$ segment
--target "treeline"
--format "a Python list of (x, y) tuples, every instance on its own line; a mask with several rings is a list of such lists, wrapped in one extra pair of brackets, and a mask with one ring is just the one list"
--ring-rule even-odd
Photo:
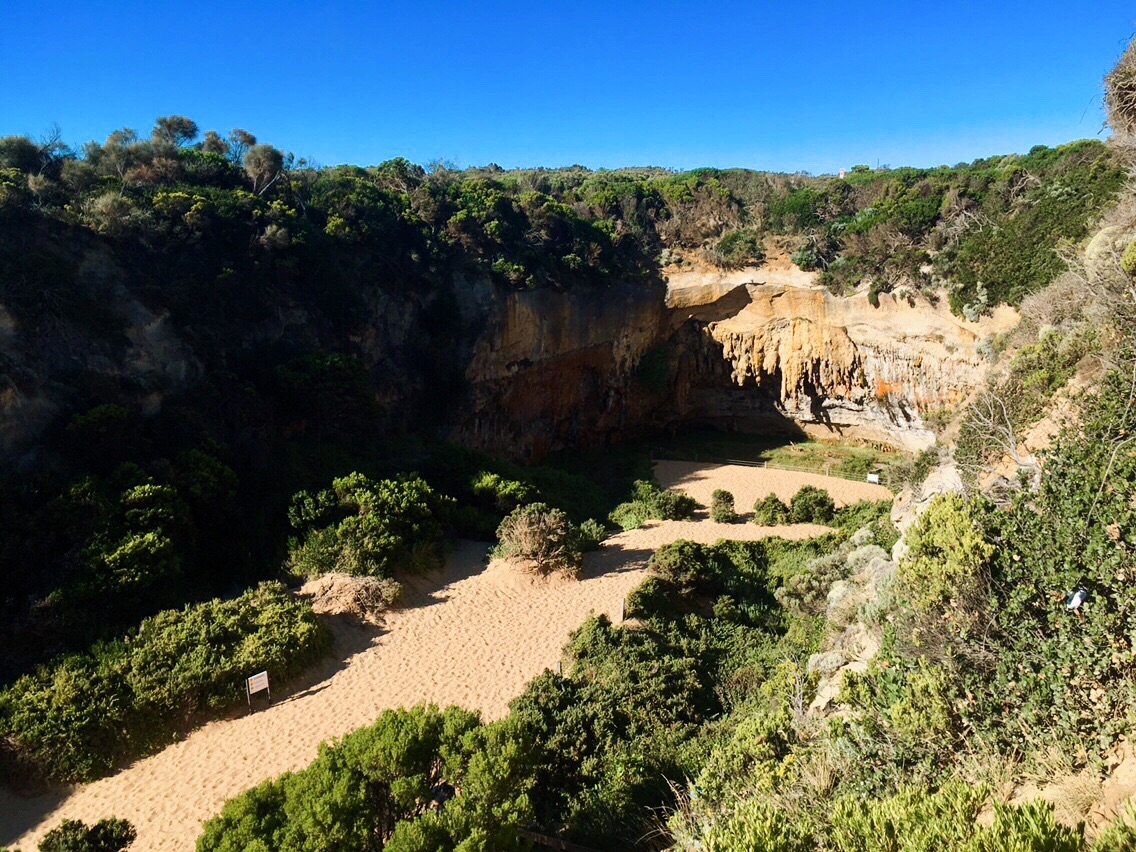
[[(56, 136), (41, 141), (15, 136), (0, 139), (0, 213), (7, 223), (41, 217), (99, 233), (167, 258), (193, 245), (190, 269), (172, 269), (162, 288), (168, 297), (183, 289), (187, 309), (205, 292), (277, 286), (317, 271), (321, 278), (336, 278), (328, 253), (402, 286), (426, 285), (455, 270), (486, 275), (514, 288), (573, 287), (658, 278), (660, 264), (695, 250), (718, 266), (740, 266), (761, 260), (767, 234), (800, 237), (794, 259), (803, 269), (819, 269), (835, 289), (870, 280), (876, 293), (902, 283), (948, 282), (956, 290), (955, 309), (1016, 301), (1051, 280), (1063, 266), (1054, 250), (1061, 240), (1084, 237), (1089, 221), (1121, 184), (1123, 172), (1101, 142), (1089, 141), (930, 169), (855, 166), (844, 179), (732, 169), (591, 171), (585, 168), (503, 170), (495, 166), (457, 170), (437, 163), (427, 169), (397, 158), (375, 166), (322, 168), (262, 142), (246, 130), (204, 134), (185, 116), (159, 117), (148, 138), (127, 128), (106, 138), (71, 150)], [(24, 278), (41, 279), (52, 271), (27, 269)], [(350, 299), (350, 293), (325, 293), (325, 298)]]

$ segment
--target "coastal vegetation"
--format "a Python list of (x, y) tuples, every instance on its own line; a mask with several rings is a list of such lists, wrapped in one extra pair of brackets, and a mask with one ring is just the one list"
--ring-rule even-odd
[[(1022, 325), (974, 344), (993, 369), (977, 395), (938, 423), (943, 443), (916, 454), (808, 443), (752, 446), (748, 460), (917, 486), (936, 470), (942, 493), (911, 491), (902, 535), (887, 500), (840, 504), (816, 485), (758, 498), (751, 519), (760, 526), (822, 525), (814, 538), (667, 542), (647, 556), (646, 579), (625, 598), (621, 621), (594, 614), (571, 634), (560, 665), (535, 676), (498, 719), (428, 704), (383, 712), (373, 723), (320, 746), (314, 763), (240, 793), (204, 826), (196, 848), (487, 852), (536, 842), (648, 850), (1119, 850), (1136, 848), (1136, 802), (1103, 817), (1095, 808), (1136, 724), (1136, 451), (1136, 194), (1124, 184), (1136, 146), (1136, 42), (1109, 77), (1110, 144), (1091, 140), (929, 169), (856, 166), (841, 178), (739, 170), (426, 168), (398, 159), (368, 167), (318, 167), (238, 129), (222, 135), (181, 116), (159, 117), (148, 137), (126, 128), (74, 150), (58, 139), (0, 138), (0, 342), (24, 340), (0, 351), (5, 409), (40, 423), (31, 443), (13, 440), (0, 473), (0, 771), (19, 785), (97, 780), (241, 705), (246, 676), (266, 670), (276, 685), (292, 684), (333, 649), (330, 629), (286, 583), (337, 572), (381, 583), (385, 603), (397, 600), (401, 580), (436, 570), (459, 538), (475, 538), (538, 572), (581, 577), (585, 551), (653, 521), (741, 521), (733, 492), (716, 487), (708, 506), (650, 479), (655, 452), (689, 436), (566, 451), (529, 466), (459, 447), (451, 416), (469, 397), (465, 368), (484, 319), (469, 307), (490, 292), (542, 297), (584, 291), (602, 302), (632, 288), (661, 288), (664, 269), (741, 268), (777, 254), (837, 293), (942, 298), (969, 323), (1005, 304), (1021, 306)], [(119, 850), (136, 836), (129, 822), (111, 817), (90, 826), (67, 819), (39, 848)], [(115, 373), (109, 352), (188, 375), (169, 396), (155, 373)], [(635, 380), (653, 395), (666, 391), (667, 350), (634, 366)], [(729, 460), (745, 438), (690, 438), (689, 454)], [(35, 363), (46, 365), (59, 402), (34, 408)], [(597, 390), (604, 413), (635, 402)], [(554, 365), (538, 392), (553, 393), (565, 381)], [(571, 376), (587, 385), (603, 373), (591, 363)], [(503, 415), (471, 424), (472, 432), (508, 426)], [(1044, 443), (1023, 433), (1049, 418)], [(642, 437), (639, 420), (608, 436)], [(532, 368), (522, 354), (507, 369)]]
[(231, 600), (215, 600), (151, 616), (120, 640), (99, 642), (86, 652), (60, 656), (0, 691), (0, 754), (9, 777), (27, 783), (33, 779), (85, 781), (97, 778), (124, 762), (162, 748), (195, 721), (236, 706), (246, 698), (241, 686), (249, 674), (267, 670), (272, 681), (283, 686), (330, 650), (331, 636), (305, 602), (294, 599), (280, 583), (265, 583)]

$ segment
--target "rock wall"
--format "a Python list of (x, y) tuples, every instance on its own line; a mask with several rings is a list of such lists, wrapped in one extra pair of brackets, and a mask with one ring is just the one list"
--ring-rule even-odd
[(503, 293), (481, 303), (491, 314), (465, 373), (472, 393), (456, 433), (460, 440), (493, 451), (531, 459), (565, 446), (596, 444), (699, 422), (737, 431), (800, 430), (822, 438), (843, 438), (917, 449), (933, 443), (923, 415), (964, 401), (984, 375), (987, 363), (977, 350), (979, 341), (1016, 325), (1016, 311), (1003, 307), (976, 324), (951, 314), (944, 298), (933, 303), (922, 296), (881, 294), (874, 308), (865, 293), (835, 298), (798, 269), (773, 267), (723, 273), (712, 270), (671, 270), (666, 286), (626, 285), (603, 291)]
[[(879, 306), (871, 306), (866, 292), (839, 298), (821, 288), (761, 281), (739, 284), (732, 295), (743, 288), (748, 302), (730, 317), (704, 324), (705, 345), (719, 354), (728, 367), (730, 383), (761, 401), (772, 402), (777, 411), (815, 435), (849, 437), (918, 449), (933, 442), (934, 437), (923, 421), (923, 414), (964, 402), (984, 374), (988, 363), (976, 350), (980, 340), (1016, 325), (1016, 311), (1004, 307), (974, 324), (951, 314), (944, 298), (933, 304), (921, 295), (879, 294)], [(745, 415), (744, 396), (731, 393), (732, 417)], [(672, 289), (682, 291), (681, 282), (672, 282)]]
[(661, 285), (619, 285), (605, 290), (562, 293), (547, 290), (527, 292), (497, 292), (485, 330), (475, 346), (466, 371), (470, 391), (454, 434), (463, 443), (514, 457), (536, 459), (562, 447), (597, 444), (644, 428), (644, 397), (636, 385), (636, 372), (646, 353), (669, 335), (665, 290)]
[(22, 325), (0, 304), (0, 456), (20, 456), (34, 446), (38, 433), (93, 400), (118, 400), (146, 414), (158, 411), (169, 398), (192, 390), (210, 370), (224, 369), (230, 355), (281, 342), (300, 352), (323, 348), (359, 355), (368, 370), (383, 419), (373, 425), (378, 432), (431, 431), (496, 454), (533, 461), (561, 448), (598, 445), (701, 423), (748, 432), (783, 431), (919, 448), (933, 439), (922, 418), (927, 412), (963, 401), (986, 372), (977, 342), (1016, 324), (1016, 312), (1004, 308), (977, 324), (952, 316), (945, 303), (883, 294), (874, 308), (865, 293), (838, 299), (815, 285), (813, 277), (782, 261), (730, 273), (688, 267), (669, 270), (665, 282), (633, 282), (598, 290), (518, 292), (458, 275), (446, 286), (413, 292), (361, 285), (362, 306), (348, 328), (313, 315), (304, 305), (282, 298), (270, 317), (208, 329), (175, 328), (167, 310), (148, 306), (133, 292), (142, 286), (103, 250), (87, 246), (75, 285), (110, 318), (93, 324)]

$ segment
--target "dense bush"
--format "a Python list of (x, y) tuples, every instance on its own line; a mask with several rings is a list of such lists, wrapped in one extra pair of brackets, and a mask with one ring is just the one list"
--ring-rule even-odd
[(692, 516), (698, 505), (692, 498), (674, 489), (662, 489), (654, 482), (641, 480), (634, 483), (634, 495), (632, 500), (621, 504), (609, 515), (612, 523), (625, 530), (639, 528), (646, 520), (682, 520)]
[(710, 509), (711, 520), (717, 523), (732, 523), (739, 519), (735, 510), (735, 502), (732, 493), (721, 489), (716, 489), (712, 494)]
[(753, 508), (753, 522), (765, 526), (775, 526), (790, 523), (790, 508), (774, 494), (770, 493), (764, 498), (756, 502)]
[(585, 541), (580, 529), (570, 522), (566, 513), (542, 503), (531, 503), (517, 508), (504, 518), (497, 531), (499, 543), (493, 554), (500, 558), (516, 558), (531, 563), (535, 571), (543, 574), (557, 572), (573, 576), (580, 572)]
[(120, 852), (130, 846), (136, 838), (136, 830), (127, 820), (116, 818), (105, 818), (88, 827), (83, 821), (66, 819), (56, 828), (47, 833), (38, 846), (39, 852)]
[(1084, 852), (1088, 847), (1078, 831), (1057, 823), (1051, 804), (1038, 802), (1013, 807), (995, 803), (990, 821), (978, 820), (989, 796), (985, 789), (955, 782), (935, 791), (913, 786), (884, 799), (842, 798), (826, 808), (813, 811), (802, 808), (790, 810), (765, 797), (756, 796), (739, 801), (728, 816), (707, 826), (699, 847), (710, 852), (745, 849), (776, 850), (780, 852), (805, 852), (819, 848), (855, 852), (873, 852), (882, 848), (895, 852), (1010, 852), (1014, 850), (1051, 850), (1055, 852)]
[(765, 254), (760, 233), (751, 228), (726, 233), (719, 239), (710, 255), (710, 259), (719, 266), (729, 269), (736, 269), (760, 263), (764, 259)]
[[(873, 526), (897, 539), (899, 534), (891, 527), (890, 518), (892, 506), (892, 501), (887, 499), (877, 501), (862, 500), (836, 510), (833, 519), (835, 525), (846, 532), (851, 533), (864, 527)], [(890, 549), (891, 543), (885, 544), (880, 545)]]
[(84, 654), (68, 655), (20, 679), (0, 693), (0, 742), (5, 760), (26, 778), (38, 775), (65, 781), (90, 780), (106, 773), (119, 762), (166, 745), (191, 721), (205, 714), (212, 715), (243, 700), (243, 678), (265, 669), (275, 684), (284, 684), (330, 650), (330, 636), (306, 604), (294, 598), (279, 583), (266, 583), (232, 600), (215, 600), (150, 617), (123, 641), (100, 643)]
[(831, 496), (824, 490), (815, 486), (806, 485), (800, 488), (790, 501), (790, 519), (792, 523), (805, 523), (826, 524), (832, 521), (835, 515), (835, 504)]
[[(964, 670), (964, 684), (978, 700), (968, 715), (973, 725), (1007, 743), (1035, 743), (1038, 731), (1047, 731), (1047, 738), (1071, 750), (1079, 745), (1099, 755), (1136, 715), (1136, 683), (1130, 645), (1136, 618), (1130, 583), (1136, 569), (1129, 543), (1136, 540), (1136, 518), (1130, 496), (1136, 480), (1136, 458), (1125, 449), (1136, 424), (1131, 403), (1131, 376), (1115, 373), (1106, 378), (1098, 396), (1083, 399), (1079, 424), (1063, 429), (1047, 456), (1045, 476), (1038, 494), (1020, 496), (1008, 511), (972, 510), (982, 539), (960, 550), (942, 541), (936, 576), (966, 576), (980, 560), (989, 577), (983, 610), (992, 624), (983, 631), (994, 640), (989, 654)], [(1067, 609), (1065, 600), (1080, 587), (1088, 597), (1077, 610)], [(1002, 718), (1014, 718), (1014, 725), (999, 725)]]
[(521, 505), (532, 501), (535, 496), (535, 489), (527, 483), (505, 478), (495, 472), (481, 471), (471, 480), (470, 489), (475, 497), (489, 500), (495, 509), (502, 512), (509, 512)]
[(337, 743), (321, 745), (318, 758), (308, 768), (264, 783), (229, 801), (218, 815), (206, 823), (197, 843), (198, 852), (223, 852), (252, 849), (336, 849), (344, 852), (456, 850), (504, 848), (517, 842), (515, 829), (526, 824), (532, 812), (529, 800), (531, 748), (522, 731), (508, 720), (483, 727), (476, 714), (457, 708), (419, 707), (407, 710), (384, 711), (373, 725), (353, 732)]
[(581, 524), (579, 530), (579, 539), (581, 549), (586, 552), (599, 549), (602, 543), (608, 534), (607, 528), (599, 521), (595, 519), (588, 519)]
[(372, 480), (358, 473), (333, 480), (332, 489), (317, 493), (301, 492), (294, 496), (289, 514), (293, 527), (303, 534), (303, 539), (290, 547), (289, 566), (300, 575), (315, 576), (332, 571), (389, 578), (397, 570), (422, 571), (440, 566), (445, 529), (443, 522), (453, 502), (438, 494), (420, 477), (412, 475), (393, 480)]
[(1006, 376), (986, 394), (974, 402), (961, 423), (955, 454), (964, 478), (971, 483), (994, 468), (1006, 452), (1004, 428), (1019, 433), (1039, 419), (1056, 394), (1074, 375), (1077, 365), (1097, 344), (1097, 331), (1085, 326), (1081, 326), (1066, 335), (1052, 330), (1044, 333), (1034, 342), (1021, 348), (1014, 356)]

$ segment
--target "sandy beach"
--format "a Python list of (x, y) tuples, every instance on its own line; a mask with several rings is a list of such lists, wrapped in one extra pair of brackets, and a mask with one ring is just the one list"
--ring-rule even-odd
[[(591, 613), (604, 613), (618, 622), (624, 597), (644, 578), (646, 562), (657, 547), (681, 538), (711, 543), (721, 538), (750, 540), (775, 535), (799, 539), (827, 531), (813, 524), (782, 527), (711, 523), (703, 512), (696, 521), (655, 523), (611, 537), (599, 551), (588, 555), (582, 580), (536, 580), (503, 563), (488, 564), (486, 544), (462, 542), (451, 552), (444, 571), (409, 582), (405, 603), (378, 628), (344, 621), (335, 625), (336, 647), (332, 657), (266, 708), (205, 724), (183, 740), (98, 782), (25, 799), (0, 788), (0, 843), (31, 852), (45, 832), (67, 817), (92, 822), (111, 815), (129, 819), (139, 832), (132, 850), (191, 850), (203, 822), (219, 811), (226, 800), (261, 781), (304, 766), (314, 759), (318, 744), (369, 723), (384, 709), (429, 702), (442, 706), (456, 704), (481, 711), (485, 719), (499, 718), (532, 677), (556, 664), (569, 634)], [(828, 489), (838, 504), (892, 497), (883, 487), (809, 474), (739, 466), (660, 461), (655, 474), (664, 486), (680, 488), (705, 505), (716, 487), (731, 491), (742, 514), (770, 491), (787, 501), (805, 483)]]

